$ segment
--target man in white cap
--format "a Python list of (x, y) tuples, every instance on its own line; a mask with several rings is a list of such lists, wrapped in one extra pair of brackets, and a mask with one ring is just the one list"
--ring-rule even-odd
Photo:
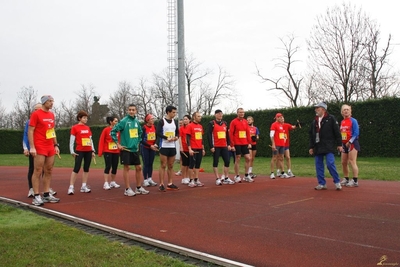
[[(29, 152), (34, 159), (34, 170), (32, 178), (32, 184), (34, 193), (34, 197), (32, 203), (37, 206), (41, 206), (44, 202), (55, 203), (59, 202), (59, 198), (54, 197), (50, 192), (50, 186), (55, 155), (60, 153), (55, 132), (55, 119), (54, 114), (50, 111), (53, 107), (54, 99), (51, 95), (45, 95), (41, 97), (42, 107), (31, 114), (28, 130), (28, 137), (30, 148)], [(43, 187), (44, 193), (42, 198), (39, 193), (40, 178), (43, 171)]]
[(342, 148), (341, 134), (340, 132), (338, 123), (334, 116), (328, 114), (326, 103), (320, 101), (315, 107), (316, 116), (311, 125), (309, 133), (309, 153), (315, 156), (315, 162), (318, 185), (314, 188), (317, 190), (326, 190), (327, 188), (324, 173), (324, 156), (326, 159), (326, 164), (330, 174), (332, 175), (336, 190), (341, 190), (340, 179), (335, 164), (335, 158), (334, 154), (337, 150), (341, 152)]

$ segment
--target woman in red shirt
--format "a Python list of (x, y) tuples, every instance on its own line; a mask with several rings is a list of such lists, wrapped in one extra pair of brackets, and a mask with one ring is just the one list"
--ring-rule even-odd
[[(104, 181), (103, 190), (109, 190), (112, 188), (118, 188), (121, 186), (115, 182), (115, 179), (117, 171), (120, 150), (118, 148), (116, 144), (111, 137), (110, 133), (112, 128), (118, 123), (118, 119), (113, 116), (105, 118), (109, 125), (105, 128), (103, 130), (100, 136), (98, 147), (98, 156), (100, 157), (104, 154), (105, 167), (104, 172)], [(119, 141), (119, 132), (117, 132), (117, 137)], [(111, 176), (110, 173), (110, 168), (111, 170)]]
[(142, 133), (141, 152), (143, 163), (143, 170), (142, 168), (144, 182), (142, 183), (146, 187), (153, 186), (157, 186), (157, 183), (152, 180), (153, 166), (154, 161), (157, 150), (158, 152), (158, 147), (156, 143), (156, 128), (154, 125), (154, 116), (151, 114), (147, 114), (145, 117), (145, 125), (141, 128), (143, 129)]
[[(70, 143), (70, 151), (71, 155), (75, 158), (75, 163), (74, 168), (71, 175), (70, 181), (70, 185), (68, 191), (68, 195), (74, 195), (74, 184), (76, 180), (78, 174), (81, 167), (82, 161), (84, 162), (82, 180), (82, 184), (80, 192), (85, 193), (90, 193), (91, 189), (87, 185), (88, 175), (92, 157), (95, 157), (95, 150), (93, 144), (92, 137), (92, 133), (90, 129), (86, 124), (88, 119), (88, 114), (84, 111), (79, 111), (77, 117), (78, 123), (71, 128)], [(74, 144), (76, 144), (75, 151), (74, 148)]]

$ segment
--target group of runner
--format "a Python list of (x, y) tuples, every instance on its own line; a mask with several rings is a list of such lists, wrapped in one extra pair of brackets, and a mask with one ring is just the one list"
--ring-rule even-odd
[[(115, 180), (119, 161), (123, 167), (124, 195), (131, 196), (150, 193), (143, 187), (158, 186), (159, 191), (174, 190), (180, 189), (173, 182), (173, 167), (177, 152), (180, 156), (182, 178), (181, 183), (190, 187), (204, 187), (198, 176), (205, 149), (203, 140), (204, 130), (201, 123), (202, 115), (198, 112), (183, 117), (181, 127), (177, 126), (174, 119), (178, 110), (173, 106), (166, 106), (165, 117), (158, 121), (157, 128), (154, 124), (155, 117), (151, 114), (146, 114), (143, 127), (137, 117), (137, 106), (130, 104), (126, 116), (120, 121), (115, 117), (107, 117), (108, 126), (101, 133), (97, 152), (99, 157), (104, 156), (105, 165), (103, 190), (120, 187)], [(316, 105), (316, 119), (310, 128), (310, 154), (315, 155), (317, 176), (319, 184), (315, 189), (325, 189), (323, 170), (323, 157), (327, 157), (327, 166), (338, 190), (341, 185), (358, 186), (358, 171), (356, 160), (359, 149), (357, 121), (351, 117), (351, 106), (343, 105), (342, 110), (343, 120), (339, 129), (336, 119), (326, 112), (326, 103)], [(245, 118), (244, 108), (238, 108), (236, 118), (229, 123), (223, 120), (223, 112), (219, 109), (215, 111), (215, 118), (209, 122), (206, 134), (209, 147), (213, 157), (213, 170), (217, 185), (230, 185), (243, 182), (254, 182), (253, 163), (257, 150), (257, 142), (260, 137), (259, 129), (255, 126), (253, 117), (249, 116)], [(57, 203), (60, 199), (55, 197), (56, 192), (51, 189), (50, 184), (55, 155), (60, 153), (54, 129), (54, 114), (50, 111), (55, 100), (49, 95), (41, 97), (41, 103), (37, 105), (28, 122), (24, 136), (24, 154), (30, 158), (28, 175), (29, 197), (33, 197), (33, 205), (42, 205), (46, 202)], [(87, 126), (88, 114), (81, 110), (76, 116), (78, 123), (71, 127), (69, 145), (70, 153), (76, 160), (71, 174), (68, 195), (73, 195), (75, 183), (83, 161), (83, 172), (80, 192), (90, 194), (91, 190), (87, 183), (90, 165), (95, 159), (96, 151), (93, 143), (91, 129)], [(285, 123), (282, 113), (277, 113), (270, 129), (271, 148), (272, 152), (270, 179), (275, 179), (275, 177), (287, 178), (294, 177), (291, 168), (289, 145), (289, 132), (302, 126)], [(336, 143), (342, 154), (342, 162), (344, 178), (339, 184), (331, 147), (325, 149), (327, 145)], [(156, 152), (159, 152), (160, 164), (158, 184), (153, 179), (153, 168)], [(136, 188), (131, 189), (129, 171), (132, 164), (135, 168)], [(230, 160), (232, 153), (234, 158), (234, 178), (229, 178)], [(244, 176), (240, 176), (240, 160), (244, 157)], [(43, 176), (43, 198), (39, 193), (40, 177)], [(223, 161), (223, 172), (219, 175), (218, 164), (221, 157)], [(353, 180), (349, 179), (349, 163), (353, 171)], [(286, 158), (287, 172), (284, 171), (284, 158)], [(324, 129), (329, 125), (333, 126), (328, 130)], [(175, 148), (179, 141), (179, 151)], [(277, 175), (273, 172), (277, 165)], [(332, 121), (331, 125), (323, 122)], [(324, 112), (318, 113), (321, 108)], [(142, 168), (140, 156), (143, 162)]]

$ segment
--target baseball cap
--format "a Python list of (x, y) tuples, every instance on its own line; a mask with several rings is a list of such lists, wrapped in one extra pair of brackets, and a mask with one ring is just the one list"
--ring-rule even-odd
[(222, 113), (222, 110), (218, 109), (216, 111), (215, 109), (215, 114)]
[(325, 102), (321, 102), (314, 106), (315, 107), (321, 107), (325, 109), (326, 111), (327, 109), (327, 105)]
[(282, 113), (278, 113), (275, 115), (275, 119), (278, 119), (276, 118), (280, 117), (284, 115)]

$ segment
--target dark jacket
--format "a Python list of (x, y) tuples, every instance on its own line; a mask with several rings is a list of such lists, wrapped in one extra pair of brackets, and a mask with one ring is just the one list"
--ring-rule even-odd
[[(318, 130), (318, 123), (316, 118), (312, 121), (311, 126), (309, 132), (309, 148), (314, 150), (314, 154), (319, 154), (334, 153), (337, 151), (337, 147), (339, 147), (342, 145), (341, 136), (339, 125), (337, 121), (333, 115), (326, 113), (321, 122), (321, 126)], [(319, 134), (319, 142), (316, 142), (317, 131)]]

